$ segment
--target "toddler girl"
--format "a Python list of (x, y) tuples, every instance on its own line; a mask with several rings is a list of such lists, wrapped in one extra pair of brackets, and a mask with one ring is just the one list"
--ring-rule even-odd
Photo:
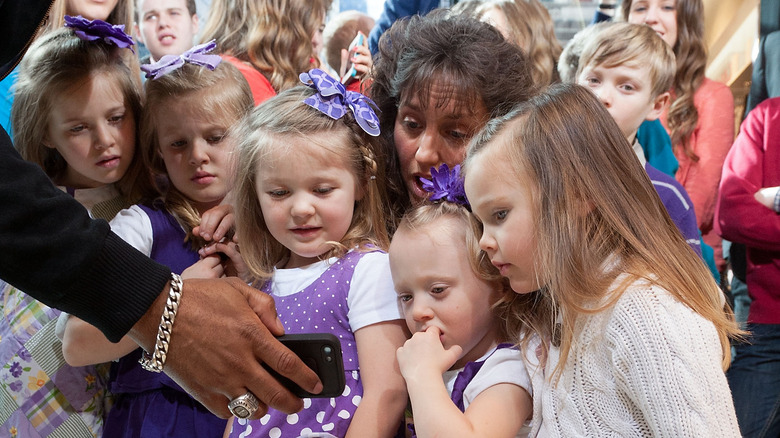
[(437, 436), (479, 437), (515, 437), (531, 412), (530, 382), (520, 350), (512, 346), (500, 321), (500, 317), (514, 318), (510, 311), (513, 295), (507, 283), (480, 250), (478, 244), (480, 227), (467, 210), (458, 166), (450, 173), (444, 164), (438, 172), (432, 168), (433, 199), (446, 195), (439, 204), (424, 204), (411, 210), (402, 218), (389, 250), (392, 276), (408, 328), (415, 334), (396, 353), (411, 400), (415, 432), (418, 437)]
[[(219, 277), (224, 273), (219, 257), (212, 256), (200, 261), (190, 234), (200, 215), (221, 202), (229, 190), (229, 164), (234, 142), (228, 130), (252, 107), (251, 94), (245, 80), (231, 64), (220, 62), (219, 56), (206, 53), (214, 47), (213, 43), (195, 47), (179, 56), (164, 56), (158, 63), (144, 66), (149, 78), (145, 84), (147, 108), (141, 120), (144, 160), (159, 180), (165, 178), (168, 187), (163, 196), (147, 204), (139, 204), (121, 212), (111, 223), (112, 230), (140, 251), (185, 277)], [(105, 435), (115, 437), (144, 437), (155, 436), (208, 437), (219, 436), (225, 427), (225, 421), (216, 417), (188, 395), (168, 376), (144, 370), (138, 362), (143, 352), (127, 336), (117, 344), (110, 344), (97, 329), (71, 316), (65, 328), (63, 350), (68, 363), (91, 363), (119, 359), (112, 369), (111, 391), (116, 394), (116, 403), (106, 420)], [(229, 243), (224, 251), (235, 251), (235, 245)]]
[(524, 294), (533, 305), (526, 319), (535, 323), (518, 327), (513, 335), (537, 332), (543, 342), (526, 349), (533, 389), (533, 436), (740, 436), (724, 371), (730, 360), (729, 338), (740, 332), (725, 311), (722, 295), (706, 267), (677, 230), (622, 133), (598, 99), (588, 89), (575, 85), (554, 86), (503, 117), (490, 122), (470, 145), (464, 166), (466, 194), (483, 229), (480, 246), (517, 294)]
[(382, 250), (388, 243), (380, 190), (382, 170), (374, 154), (374, 136), (379, 133), (378, 121), (368, 99), (360, 94), (346, 91), (338, 81), (316, 68), (300, 78), (311, 87), (296, 87), (278, 95), (254, 110), (239, 129), (236, 186), (234, 190), (237, 233), (250, 280), (273, 296), (286, 333), (328, 332), (339, 336), (343, 353), (346, 387), (341, 397), (305, 399), (304, 410), (291, 416), (272, 409), (258, 421), (233, 420), (231, 437), (344, 436), (360, 437), (393, 436), (399, 429), (407, 395), (393, 354), (406, 338), (389, 271), (388, 256)]
[[(60, 28), (41, 37), (33, 44), (21, 63), (12, 114), (16, 145), (23, 157), (41, 166), (56, 185), (69, 193), (87, 209), (92, 217), (110, 220), (120, 210), (151, 190), (151, 179), (145, 174), (141, 155), (136, 153), (136, 118), (140, 115), (141, 99), (133, 74), (121, 55), (125, 50), (103, 39), (89, 41), (92, 36), (111, 36), (120, 46), (133, 43), (123, 31), (98, 20), (91, 22), (66, 17), (70, 28)], [(18, 436), (35, 437), (70, 433), (99, 436), (103, 425), (105, 381), (108, 376), (108, 367), (69, 367), (60, 354), (62, 346), (54, 331), (59, 311), (48, 307), (9, 285), (0, 282), (3, 295), (3, 318), (0, 322), (0, 363), (5, 365), (0, 375), (2, 396), (8, 402), (0, 403), (1, 435), (15, 430)], [(57, 233), (50, 235), (52, 251), (61, 251), (62, 263), (68, 263), (70, 249), (57, 245)], [(106, 32), (94, 33), (96, 25)]]

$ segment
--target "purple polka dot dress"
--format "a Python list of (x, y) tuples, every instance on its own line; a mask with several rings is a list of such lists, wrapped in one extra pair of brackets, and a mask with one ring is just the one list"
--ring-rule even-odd
[[(276, 307), (287, 334), (310, 333), (332, 333), (340, 339), (343, 356), (346, 386), (341, 396), (336, 398), (320, 398), (304, 399), (304, 409), (300, 412), (288, 415), (270, 408), (268, 414), (259, 420), (234, 420), (230, 438), (259, 437), (344, 437), (363, 394), (363, 388), (360, 379), (358, 357), (354, 334), (349, 325), (347, 299), (355, 267), (366, 252), (351, 251), (334, 263), (314, 282), (299, 292), (282, 297), (273, 295)], [(262, 289), (270, 293), (271, 286), (269, 281)]]

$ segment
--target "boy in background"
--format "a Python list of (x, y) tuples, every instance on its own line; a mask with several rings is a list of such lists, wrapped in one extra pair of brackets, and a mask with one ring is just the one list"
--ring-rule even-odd
[(196, 13), (196, 7), (195, 0), (137, 0), (136, 9), (136, 33), (139, 39), (149, 50), (150, 56), (140, 60), (141, 64), (156, 62), (164, 55), (179, 55), (193, 46), (195, 36), (198, 31), (198, 17)]
[(668, 45), (648, 26), (625, 23), (614, 23), (603, 28), (588, 37), (579, 60), (576, 77), (577, 83), (592, 90), (606, 107), (631, 145), (637, 157), (643, 165), (671, 218), (693, 250), (701, 257), (702, 253), (700, 236), (692, 203), (685, 189), (674, 179), (647, 163), (642, 148), (637, 139), (637, 131), (642, 122), (657, 120), (670, 100), (670, 91), (676, 68), (674, 53)]

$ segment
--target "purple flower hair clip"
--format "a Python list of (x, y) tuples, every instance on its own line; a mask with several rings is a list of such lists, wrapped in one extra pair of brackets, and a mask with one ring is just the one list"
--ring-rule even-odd
[(64, 18), (65, 22), (65, 27), (73, 28), (76, 36), (85, 41), (95, 41), (99, 40), (108, 44), (112, 44), (120, 48), (128, 48), (134, 53), (133, 47), (134, 43), (133, 39), (124, 31), (125, 25), (113, 25), (101, 20), (89, 20), (84, 18), (80, 15), (75, 17), (66, 15)]
[(181, 67), (186, 63), (189, 63), (205, 67), (213, 71), (219, 65), (222, 60), (219, 55), (209, 54), (216, 46), (215, 40), (208, 41), (210, 42), (195, 46), (180, 55), (164, 55), (157, 63), (141, 65), (141, 69), (146, 73), (146, 78), (157, 79)]
[(451, 170), (445, 162), (437, 169), (431, 167), (431, 179), (420, 178), (423, 189), (431, 193), (429, 200), (434, 201), (439, 201), (443, 200), (468, 207), (470, 206), (465, 194), (464, 183), (460, 173), (461, 165), (455, 165)]
[(377, 105), (363, 94), (346, 90), (339, 80), (332, 77), (320, 69), (313, 69), (306, 73), (302, 73), (298, 76), (301, 82), (316, 90), (316, 94), (305, 99), (305, 103), (334, 119), (339, 120), (350, 109), (360, 127), (371, 136), (376, 136), (380, 135), (379, 120), (373, 108)]

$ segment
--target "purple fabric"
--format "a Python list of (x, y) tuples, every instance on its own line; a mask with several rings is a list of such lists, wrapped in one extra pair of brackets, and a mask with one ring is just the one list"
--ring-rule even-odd
[(75, 17), (66, 15), (64, 18), (65, 22), (65, 27), (73, 28), (76, 36), (85, 41), (101, 41), (107, 44), (112, 44), (121, 48), (129, 48), (134, 52), (133, 46), (134, 42), (130, 36), (124, 31), (125, 25), (113, 25), (101, 20), (89, 20), (84, 18), (80, 15)]
[(360, 93), (346, 90), (339, 80), (330, 76), (320, 69), (313, 69), (306, 73), (302, 73), (298, 76), (301, 81), (317, 91), (317, 93), (305, 99), (304, 103), (337, 120), (344, 116), (348, 109), (352, 111), (356, 121), (365, 132), (372, 136), (376, 136), (380, 134), (379, 120), (373, 108), (377, 106), (371, 99)]
[[(283, 297), (273, 297), (281, 320), (287, 334), (306, 333), (332, 333), (338, 337), (342, 346), (346, 385), (343, 395), (336, 398), (314, 398), (305, 400), (304, 409), (296, 414), (288, 415), (270, 408), (267, 416), (260, 420), (251, 421), (235, 420), (230, 437), (268, 437), (271, 430), (278, 433), (272, 436), (289, 437), (297, 437), (307, 429), (312, 432), (326, 432), (339, 437), (344, 437), (364, 391), (359, 376), (359, 366), (355, 339), (349, 325), (347, 298), (352, 277), (357, 263), (366, 253), (353, 251), (348, 253), (331, 266), (313, 283), (299, 292)], [(270, 281), (262, 289), (268, 293), (271, 289)]]
[(672, 220), (678, 228), (689, 245), (699, 257), (702, 257), (701, 241), (695, 213), (692, 202), (683, 186), (674, 178), (658, 170), (648, 163), (645, 163), (645, 169), (654, 187)]
[(186, 62), (205, 67), (213, 71), (220, 63), (223, 59), (218, 55), (207, 53), (216, 48), (216, 43), (214, 39), (209, 42), (195, 46), (180, 55), (164, 55), (158, 62), (151, 64), (145, 64), (140, 67), (146, 74), (146, 78), (157, 79), (183, 66)]
[[(104, 437), (196, 437), (218, 437), (224, 432), (226, 421), (215, 416), (181, 389), (173, 380), (164, 373), (154, 373), (144, 370), (138, 362), (143, 351), (139, 348), (112, 365), (110, 389), (116, 396), (116, 401), (105, 422)], [(174, 273), (180, 273), (199, 259), (198, 254), (192, 250), (188, 243), (184, 243), (185, 233), (172, 215), (165, 210), (144, 206), (139, 206), (150, 218), (153, 231), (153, 244), (151, 258), (160, 263), (169, 266)]]

